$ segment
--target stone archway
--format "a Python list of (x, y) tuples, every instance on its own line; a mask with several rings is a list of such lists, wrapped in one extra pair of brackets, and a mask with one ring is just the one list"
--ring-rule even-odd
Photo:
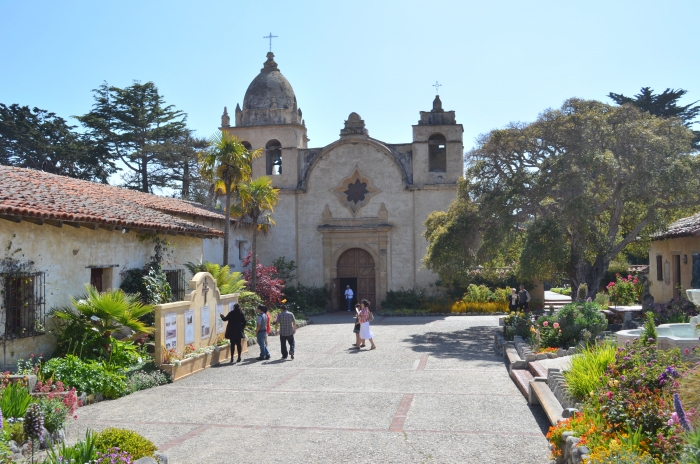
[(373, 258), (370, 253), (363, 249), (359, 248), (350, 248), (341, 254), (337, 262), (337, 276), (339, 281), (349, 279), (356, 279), (356, 288), (354, 288), (356, 303), (366, 298), (370, 303), (372, 308), (376, 308), (376, 284), (375, 263)]

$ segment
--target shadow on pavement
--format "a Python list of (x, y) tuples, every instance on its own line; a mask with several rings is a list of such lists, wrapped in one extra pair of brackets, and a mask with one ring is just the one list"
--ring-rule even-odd
[(492, 363), (496, 362), (503, 363), (503, 359), (494, 353), (493, 348), (494, 335), (500, 328), (492, 326), (476, 326), (452, 332), (430, 332), (412, 335), (403, 341), (410, 343), (414, 352), (428, 354), (433, 357), (445, 359), (458, 359), (466, 361), (480, 361)]

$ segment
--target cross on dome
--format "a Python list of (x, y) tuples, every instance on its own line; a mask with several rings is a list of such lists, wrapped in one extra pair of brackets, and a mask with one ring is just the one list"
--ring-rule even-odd
[(268, 36), (265, 36), (262, 38), (269, 39), (269, 44), (270, 50), (269, 50), (271, 53), (271, 46), (273, 37), (274, 38), (278, 38), (278, 36), (275, 36), (270, 32)]

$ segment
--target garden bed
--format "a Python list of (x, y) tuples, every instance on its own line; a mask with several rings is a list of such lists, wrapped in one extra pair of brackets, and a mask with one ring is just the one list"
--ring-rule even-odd
[[(235, 348), (230, 345), (217, 346), (211, 353), (200, 353), (196, 356), (174, 361), (173, 363), (160, 365), (159, 368), (172, 377), (173, 382), (181, 379), (207, 368), (220, 363), (231, 358), (233, 348), (233, 355), (235, 355)], [(247, 352), (247, 344), (243, 344), (243, 353)]]

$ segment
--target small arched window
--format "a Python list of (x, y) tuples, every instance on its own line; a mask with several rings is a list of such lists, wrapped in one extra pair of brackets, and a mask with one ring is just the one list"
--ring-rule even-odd
[(279, 141), (273, 139), (268, 142), (265, 147), (266, 153), (266, 171), (267, 175), (282, 175), (282, 166), (281, 145)]
[(441, 134), (434, 134), (428, 139), (429, 151), (429, 172), (446, 172), (446, 138)]
[(252, 149), (252, 147), (250, 143), (246, 141), (242, 141), (241, 144), (247, 149), (245, 150), (251, 151)]

